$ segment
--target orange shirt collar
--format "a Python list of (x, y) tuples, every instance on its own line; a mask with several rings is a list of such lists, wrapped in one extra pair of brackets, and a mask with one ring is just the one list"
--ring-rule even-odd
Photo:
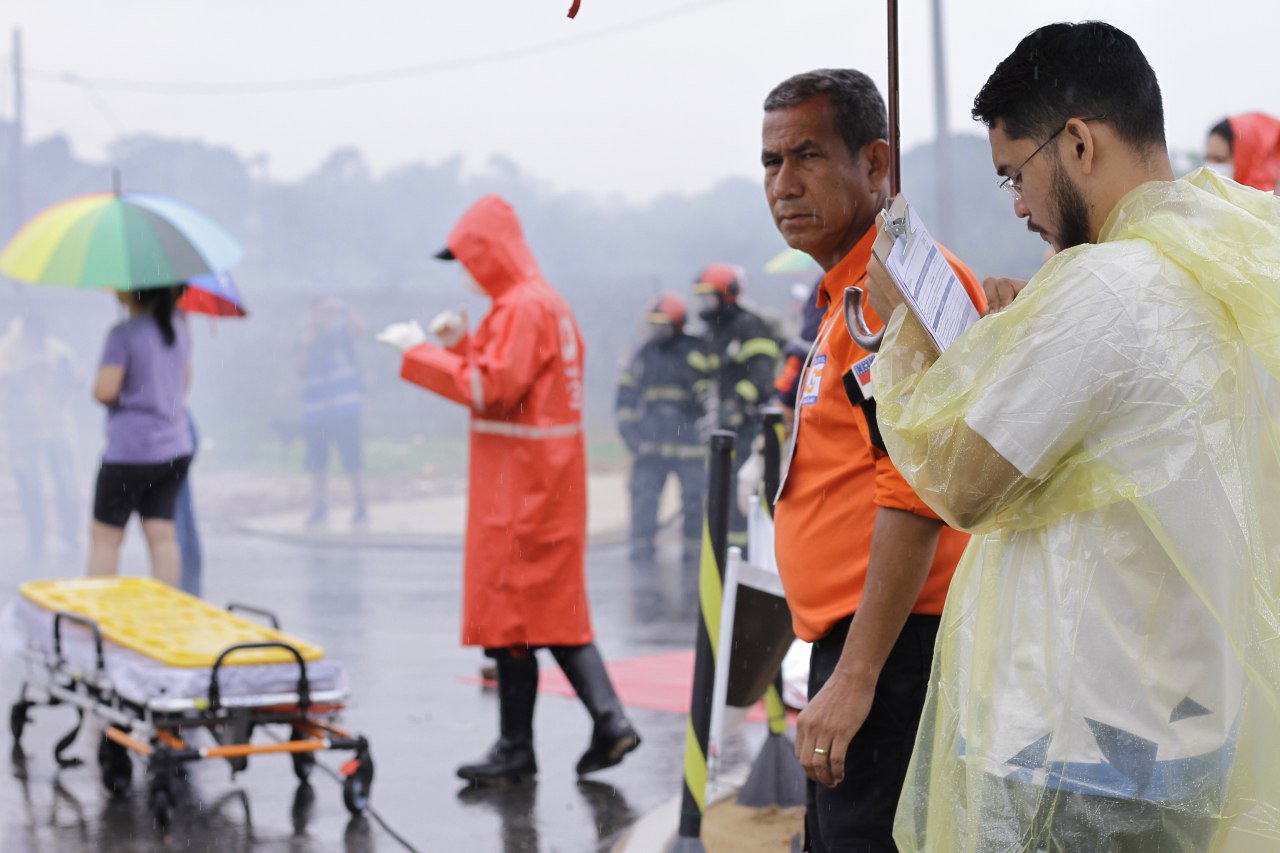
[(823, 277), (818, 298), (818, 308), (830, 304), (842, 304), (844, 288), (857, 284), (866, 274), (872, 251), (872, 246), (876, 238), (877, 227), (873, 224), (854, 247), (847, 253), (843, 259)]

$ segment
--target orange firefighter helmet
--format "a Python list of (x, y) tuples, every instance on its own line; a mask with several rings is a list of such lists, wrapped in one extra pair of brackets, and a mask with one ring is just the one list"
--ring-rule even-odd
[(693, 291), (697, 294), (717, 294), (727, 303), (736, 303), (745, 289), (745, 273), (742, 268), (736, 265), (723, 262), (716, 262), (708, 265), (703, 269), (695, 281)]

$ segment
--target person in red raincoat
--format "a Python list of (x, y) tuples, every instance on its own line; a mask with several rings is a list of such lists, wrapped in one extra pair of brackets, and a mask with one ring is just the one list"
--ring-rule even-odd
[(538, 677), (535, 648), (548, 647), (592, 717), (595, 731), (576, 768), (579, 776), (616, 764), (641, 741), (624, 713), (593, 640), (584, 575), (586, 527), (586, 467), (582, 424), (583, 342), (571, 309), (541, 274), (512, 207), (495, 194), (478, 199), (460, 218), (438, 258), (458, 261), (492, 302), (491, 310), (470, 335), (461, 316), (445, 311), (430, 324), (443, 346), (429, 343), (417, 322), (390, 325), (378, 338), (404, 351), (401, 377), (471, 409), (470, 462), (462, 644), (481, 646), (496, 664), (500, 710), (500, 738), (482, 761), (460, 767), (457, 775), (480, 786), (528, 780), (536, 774), (532, 724)]
[(1208, 134), (1205, 151), (1205, 165), (1244, 185), (1274, 193), (1280, 178), (1280, 119), (1261, 113), (1247, 113), (1224, 119), (1213, 127)]

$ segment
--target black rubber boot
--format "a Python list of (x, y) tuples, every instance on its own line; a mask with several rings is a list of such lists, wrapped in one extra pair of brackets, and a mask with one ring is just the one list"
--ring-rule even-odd
[(537, 770), (533, 744), (533, 716), (538, 684), (538, 664), (533, 651), (529, 650), (518, 657), (506, 650), (495, 657), (500, 717), (500, 738), (491, 748), (483, 761), (458, 767), (457, 773), (459, 777), (481, 787), (498, 787), (528, 782), (536, 776)]
[(551, 647), (552, 653), (594, 721), (593, 733), (588, 749), (579, 759), (576, 769), (579, 777), (620, 763), (624, 756), (639, 746), (640, 737), (628, 720), (607, 673), (602, 658), (592, 642), (581, 646)]

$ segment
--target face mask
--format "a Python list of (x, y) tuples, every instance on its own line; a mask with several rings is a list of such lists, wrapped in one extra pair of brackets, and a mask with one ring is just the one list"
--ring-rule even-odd
[(674, 325), (670, 323), (650, 323), (650, 339), (660, 342), (674, 339), (676, 332)]
[(1234, 164), (1221, 162), (1205, 162), (1204, 166), (1214, 172), (1228, 179), (1234, 179)]
[(717, 317), (722, 311), (724, 304), (723, 299), (717, 294), (713, 293), (699, 294), (699, 316), (704, 320), (709, 321)]

